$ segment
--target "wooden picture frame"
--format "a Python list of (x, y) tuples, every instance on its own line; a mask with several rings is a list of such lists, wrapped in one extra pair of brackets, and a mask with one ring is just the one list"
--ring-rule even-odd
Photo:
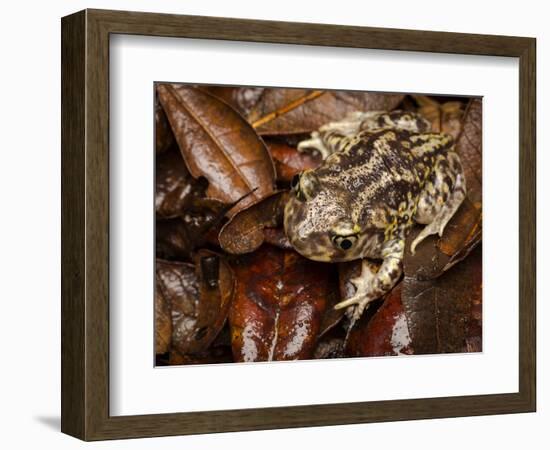
[[(87, 10), (62, 18), (62, 431), (84, 440), (93, 440), (253, 430), (510, 413), (536, 411), (536, 337), (535, 326), (536, 274), (536, 210), (535, 39), (529, 38), (296, 23), (99, 10)], [(109, 100), (109, 35), (118, 33), (142, 35), (310, 45), (514, 57), (519, 58), (520, 102), (519, 168), (520, 172), (519, 209), (519, 392), (515, 393), (283, 407), (237, 410), (126, 416), (109, 416)]]

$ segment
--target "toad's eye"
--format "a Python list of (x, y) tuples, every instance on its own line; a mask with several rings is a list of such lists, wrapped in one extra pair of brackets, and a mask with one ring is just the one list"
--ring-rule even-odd
[(356, 235), (350, 235), (348, 236), (334, 236), (332, 240), (334, 244), (334, 245), (343, 250), (348, 250), (356, 243), (357, 239), (358, 239)]

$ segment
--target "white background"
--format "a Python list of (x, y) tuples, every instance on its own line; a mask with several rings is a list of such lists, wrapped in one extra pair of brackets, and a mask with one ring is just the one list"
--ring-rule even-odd
[(550, 146), (548, 129), (550, 93), (544, 79), (550, 77), (550, 32), (547, 27), (548, 12), (542, 10), (544, 3), (534, 1), (486, 3), (462, 0), (455, 5), (438, 1), (355, 2), (299, 3), (295, 1), (260, 2), (230, 1), (90, 1), (13, 2), (4, 6), (0, 20), (2, 55), (1, 83), (2, 103), (0, 124), (2, 149), (1, 173), (3, 213), (0, 248), (2, 252), (0, 331), (3, 361), (0, 382), (2, 409), (0, 441), (5, 448), (43, 447), (50, 448), (77, 448), (85, 445), (59, 433), (59, 357), (60, 171), (59, 140), (60, 128), (60, 56), (59, 17), (85, 7), (145, 10), (167, 12), (437, 30), (536, 36), (538, 40), (538, 105), (539, 241), (538, 325), (539, 413), (533, 414), (332, 427), (155, 439), (91, 444), (99, 448), (203, 448), (210, 446), (249, 448), (276, 448), (309, 444), (314, 448), (333, 448), (337, 446), (432, 448), (461, 449), (465, 447), (546, 448), (549, 440), (546, 426), (550, 418), (550, 394), (544, 382), (548, 377), (548, 330), (542, 326), (550, 319), (548, 305), (544, 303), (549, 287), (543, 276), (548, 270), (549, 243), (542, 231), (549, 226), (550, 216), (542, 207), (548, 200), (549, 179), (542, 176), (550, 170), (548, 153), (541, 150)]
[[(507, 109), (510, 104), (518, 104), (518, 60), (513, 58), (444, 55), (321, 48), (133, 36), (114, 36), (111, 43), (110, 104), (111, 237), (110, 258), (110, 412), (114, 415), (128, 415), (295, 405), (518, 392), (518, 266), (508, 261), (518, 261), (518, 216), (510, 217), (509, 210), (518, 206), (518, 108)], [(212, 83), (326, 87), (365, 90), (483, 95), (484, 238), (483, 296), (484, 327), (483, 354), (427, 356), (404, 358), (374, 358), (284, 363), (154, 368), (150, 359), (154, 351), (153, 308), (154, 256), (153, 173), (154, 169), (152, 87), (155, 80), (200, 81)], [(208, 387), (208, 395), (200, 389), (188, 391), (180, 389), (182, 384)], [(499, 258), (502, 242), (507, 242), (507, 259)], [(220, 379), (231, 381), (231, 390)], [(410, 74), (404, 81), (402, 73)]]

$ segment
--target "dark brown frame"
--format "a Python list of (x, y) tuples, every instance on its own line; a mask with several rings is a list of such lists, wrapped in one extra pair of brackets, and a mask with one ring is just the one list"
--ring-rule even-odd
[[(61, 431), (85, 440), (93, 440), (313, 426), (525, 412), (536, 411), (536, 341), (535, 324), (536, 276), (535, 245), (536, 241), (535, 80), (536, 39), (532, 38), (295, 23), (99, 10), (87, 10), (62, 18), (62, 422)], [(519, 266), (519, 393), (317, 405), (222, 411), (111, 417), (108, 410), (109, 394), (109, 140), (109, 35), (114, 33), (326, 46), (518, 57), (520, 76), (520, 139), (519, 143), (520, 170), (519, 235), (520, 243)]]

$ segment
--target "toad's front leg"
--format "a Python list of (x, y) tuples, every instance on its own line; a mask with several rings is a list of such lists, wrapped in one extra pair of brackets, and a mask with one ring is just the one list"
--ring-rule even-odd
[(349, 280), (356, 287), (356, 292), (352, 297), (341, 302), (335, 305), (335, 309), (340, 309), (355, 306), (352, 313), (352, 323), (359, 319), (363, 312), (370, 302), (379, 298), (386, 293), (394, 286), (401, 276), (402, 272), (402, 262), (404, 254), (405, 240), (402, 238), (386, 242), (382, 251), (383, 262), (376, 274), (372, 272), (367, 261), (363, 259), (362, 268), (360, 276)]

